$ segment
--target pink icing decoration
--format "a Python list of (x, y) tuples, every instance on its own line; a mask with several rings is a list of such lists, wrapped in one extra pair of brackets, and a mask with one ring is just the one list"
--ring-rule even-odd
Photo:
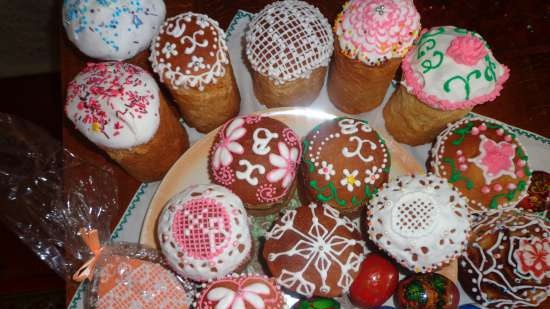
[(256, 196), (258, 201), (260, 202), (271, 203), (276, 201), (283, 197), (286, 193), (287, 190), (284, 190), (281, 194), (277, 194), (277, 190), (274, 185), (270, 184), (263, 184), (257, 189)]
[[(495, 179), (505, 175), (515, 177), (515, 172), (514, 174), (515, 167), (513, 159), (515, 155), (515, 150), (514, 145), (503, 141), (498, 143), (482, 135), (480, 135), (481, 140), (479, 148), (480, 154), (476, 157), (469, 160), (475, 163), (483, 172), (483, 174), (487, 183), (491, 183)], [(497, 189), (497, 186), (492, 189)]]
[(484, 194), (488, 194), (490, 192), (490, 188), (486, 186), (483, 186), (481, 190), (482, 193)]
[(293, 130), (289, 128), (285, 128), (283, 131), (283, 137), (285, 141), (288, 145), (292, 147), (297, 145), (298, 143), (298, 138)]
[(486, 131), (487, 129), (486, 125), (483, 123), (478, 127), (480, 131)]
[(227, 166), (231, 164), (233, 159), (232, 153), (240, 154), (244, 154), (244, 149), (241, 144), (236, 141), (246, 134), (246, 130), (243, 126), (244, 122), (243, 118), (235, 118), (235, 119), (227, 123), (221, 131), (220, 129), (220, 141), (216, 147), (213, 157), (213, 163), (214, 169), (217, 169), (221, 166)]
[(230, 237), (230, 219), (225, 209), (221, 204), (210, 198), (200, 198), (189, 201), (174, 217), (172, 228), (174, 238), (180, 247), (191, 257), (201, 259), (212, 259), (221, 253), (228, 246)]
[[(437, 96), (427, 93), (412, 67), (412, 59), (416, 52), (414, 48), (407, 53), (402, 62), (403, 79), (409, 88), (408, 91), (424, 103), (440, 110), (449, 110), (464, 109), (495, 100), (499, 96), (504, 84), (508, 79), (510, 74), (509, 68), (501, 63), (504, 72), (496, 82), (494, 89), (487, 94), (479, 96), (466, 100), (452, 102), (448, 100), (438, 98)], [(421, 36), (428, 30), (423, 30), (420, 36)]]
[(288, 188), (294, 178), (296, 171), (296, 166), (300, 157), (300, 149), (297, 147), (293, 147), (289, 149), (285, 143), (279, 142), (278, 144), (278, 148), (280, 155), (272, 153), (269, 156), (270, 163), (274, 166), (273, 170), (267, 174), (267, 180), (272, 183), (275, 183), (282, 180), (282, 188)]
[(221, 184), (225, 186), (228, 186), (232, 184), (236, 180), (235, 177), (234, 172), (231, 168), (230, 166), (223, 166), (218, 169), (214, 169), (213, 172), (215, 180)]
[(474, 135), (478, 135), (480, 132), (478, 128), (477, 127), (473, 127), (471, 131), (471, 134)]
[(497, 185), (496, 183), (493, 187), (494, 191), (499, 192), (503, 189), (501, 185), (497, 183)]
[(469, 33), (464, 36), (459, 36), (452, 40), (445, 54), (450, 57), (457, 63), (472, 66), (478, 63), (481, 59), (487, 55), (487, 50), (486, 50), (484, 42)]

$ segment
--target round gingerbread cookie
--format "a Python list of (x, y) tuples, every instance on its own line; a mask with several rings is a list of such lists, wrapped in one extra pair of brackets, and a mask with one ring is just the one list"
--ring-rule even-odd
[(309, 132), (303, 142), (304, 155), (303, 162), (300, 167), (300, 176), (301, 192), (307, 201), (315, 201), (327, 204), (337, 209), (344, 215), (357, 218), (363, 208), (382, 185), (387, 182), (390, 169), (390, 155), (384, 141), (377, 132), (370, 127), (366, 121), (350, 118), (336, 118), (322, 123)]
[(476, 213), (499, 208), (514, 207), (519, 200), (524, 197), (530, 182), (531, 171), (529, 167), (527, 154), (515, 136), (506, 126), (480, 118), (466, 118), (448, 126), (437, 138), (431, 150), (430, 167), (435, 174), (448, 179), (468, 200), (471, 212)]
[(320, 205), (312, 203), (293, 210), (288, 210), (275, 223), (271, 231), (267, 233), (263, 251), (263, 255), (270, 271), (280, 285), (292, 291), (305, 296), (337, 297), (347, 292), (358, 272), (366, 250), (358, 226), (346, 217), (341, 217), (338, 211), (326, 204)]
[(258, 275), (243, 275), (233, 274), (207, 284), (203, 284), (203, 288), (197, 297), (195, 304), (195, 308), (204, 309), (281, 309), (285, 307), (285, 303), (284, 296), (274, 279)]
[(161, 249), (171, 267), (182, 276), (196, 281), (203, 282), (225, 276), (244, 267), (251, 257), (252, 247), (251, 235), (249, 230), (247, 214), (239, 198), (234, 194), (225, 188), (217, 185), (193, 185), (173, 197), (165, 206), (159, 218), (157, 232)]
[(226, 187), (231, 190), (241, 198), (250, 214), (257, 215), (264, 215), (277, 212), (290, 198), (293, 191), (296, 172), (301, 155), (301, 147), (298, 137), (294, 131), (283, 123), (272, 118), (255, 115), (234, 118), (221, 127), (217, 134), (210, 151), (208, 166), (208, 171), (212, 182)]
[(479, 220), (474, 226), (467, 251), (460, 259), (459, 266), (459, 280), (464, 290), (472, 299), (486, 308), (510, 309), (515, 308), (550, 308), (550, 222), (531, 214), (511, 209), (491, 212)]
[(405, 267), (415, 272), (431, 272), (449, 262), (462, 253), (466, 246), (470, 225), (467, 203), (460, 195), (445, 179), (430, 175), (422, 175), (400, 176), (388, 184), (372, 199), (367, 215), (368, 234), (370, 239), (380, 248), (384, 250), (398, 262)]

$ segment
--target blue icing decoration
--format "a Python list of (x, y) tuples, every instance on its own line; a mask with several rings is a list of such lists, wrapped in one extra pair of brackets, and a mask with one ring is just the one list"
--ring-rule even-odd
[(479, 307), (473, 304), (465, 304), (460, 306), (459, 305), (459, 309), (481, 309), (481, 307)]
[(137, 29), (138, 28), (143, 24), (143, 23), (136, 14), (135, 16), (134, 14), (133, 19), (133, 23)]

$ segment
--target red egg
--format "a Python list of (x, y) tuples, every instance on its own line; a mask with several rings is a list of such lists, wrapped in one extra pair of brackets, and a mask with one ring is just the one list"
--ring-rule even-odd
[(397, 286), (399, 276), (397, 268), (394, 264), (380, 254), (374, 253), (369, 253), (361, 265), (359, 273), (350, 288), (349, 295), (352, 302), (357, 306), (363, 308), (374, 308), (383, 305), (391, 296), (394, 292)]

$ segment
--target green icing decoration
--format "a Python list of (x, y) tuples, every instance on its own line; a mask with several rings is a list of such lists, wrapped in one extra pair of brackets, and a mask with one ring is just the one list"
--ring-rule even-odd
[(433, 54), (434, 57), (438, 57), (438, 62), (434, 65), (430, 59), (429, 59), (422, 61), (420, 65), (424, 68), (423, 73), (425, 74), (428, 72), (441, 66), (442, 63), (444, 58), (444, 54), (443, 53), (439, 51), (435, 51)]
[(487, 64), (487, 66), (484, 72), (484, 76), (487, 81), (497, 81), (495, 70), (496, 68), (496, 64), (493, 62), (491, 60), (489, 55), (486, 55), (484, 59)]
[(469, 31), (468, 30), (463, 28), (455, 27), (454, 30), (454, 32), (461, 34), (462, 34), (466, 35)]
[(427, 296), (425, 291), (420, 282), (413, 280), (407, 286), (405, 290), (405, 297), (407, 300), (417, 302), (421, 304), (425, 304), (427, 301)]
[(490, 209), (497, 209), (498, 207), (498, 200), (502, 198), (506, 198), (508, 201), (512, 201), (516, 195), (526, 189), (526, 182), (522, 180), (517, 185), (515, 189), (507, 191), (509, 192), (496, 195), (491, 199), (489, 206)]
[[(518, 157), (519, 158), (527, 163), (528, 157), (525, 153), (522, 147), (518, 146), (517, 148), (516, 146), (516, 154)], [(524, 167), (524, 174), (527, 176), (531, 176), (532, 174), (531, 170), (529, 169), (528, 164), (526, 164)]]
[[(435, 47), (436, 43), (433, 37), (435, 37), (444, 33), (446, 28), (440, 27), (438, 29), (431, 31), (428, 32), (421, 36), (417, 44), (417, 59), (419, 59), (425, 56), (427, 52), (427, 51), (431, 50)], [(423, 50), (425, 44), (431, 44), (426, 46), (425, 50)]]
[(458, 182), (458, 181), (462, 180), (466, 182), (466, 188), (470, 191), (473, 187), (473, 182), (469, 179), (465, 177), (461, 174), (460, 170), (457, 169), (455, 164), (453, 160), (451, 158), (445, 157), (442, 160), (443, 162), (448, 164), (451, 168), (451, 177), (449, 178), (449, 182), (452, 183)]
[[(312, 180), (311, 182), (310, 180), (310, 186), (315, 190), (318, 192), (317, 197), (318, 200), (322, 202), (327, 202), (333, 200), (335, 200), (337, 204), (343, 207), (346, 206), (346, 201), (339, 198), (337, 192), (337, 190), (332, 182), (330, 182), (325, 186), (319, 188), (316, 180)], [(325, 195), (323, 194), (328, 191), (329, 195)]]
[(300, 309), (340, 309), (340, 304), (336, 301), (332, 299), (324, 298), (314, 298), (316, 299), (306, 300), (300, 301), (296, 307), (293, 308)]
[[(306, 158), (308, 156), (304, 155), (303, 158), (303, 162), (307, 164), (308, 166), (309, 173), (313, 173), (315, 168), (314, 165), (314, 163), (310, 160)], [(304, 140), (303, 143), (303, 147), (305, 153), (309, 148), (310, 144), (310, 141), (308, 140)]]
[(466, 76), (466, 78), (457, 75), (449, 79), (444, 83), (443, 88), (448, 94), (451, 91), (450, 86), (451, 83), (456, 80), (462, 81), (464, 84), (465, 91), (466, 93), (465, 100), (469, 100), (470, 98), (470, 80), (472, 76), (476, 79), (480, 78), (482, 74), (479, 70), (475, 69)]

